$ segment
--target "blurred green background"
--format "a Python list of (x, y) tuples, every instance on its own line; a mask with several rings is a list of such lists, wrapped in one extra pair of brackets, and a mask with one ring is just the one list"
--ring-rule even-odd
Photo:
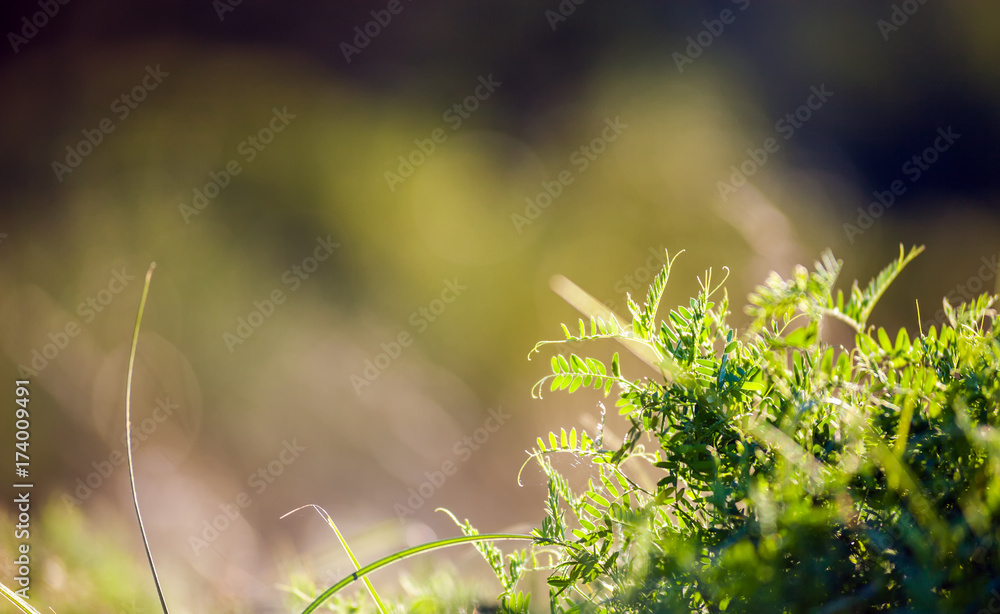
[[(66, 612), (154, 610), (122, 459), (125, 362), (144, 271), (158, 263), (140, 340), (134, 399), (138, 490), (168, 599), (177, 611), (289, 611), (288, 578), (299, 574), (327, 584), (349, 572), (350, 562), (323, 521), (312, 513), (278, 517), (307, 502), (329, 509), (363, 561), (458, 530), (436, 507), (446, 507), (485, 531), (526, 531), (541, 518), (543, 478), (528, 468), (519, 487), (515, 476), (536, 436), (561, 426), (595, 427), (596, 396), (530, 398), (531, 385), (548, 370), (547, 359), (524, 360), (536, 340), (559, 337), (559, 323), (578, 317), (548, 286), (561, 273), (621, 314), (626, 292), (642, 293), (666, 251), (682, 251), (664, 302), (687, 301), (703, 271), (729, 266), (728, 296), (740, 318), (746, 294), (772, 270), (787, 274), (796, 263), (810, 264), (827, 246), (846, 262), (842, 281), (867, 280), (897, 254), (899, 243), (928, 245), (876, 312), (875, 324), (916, 327), (916, 298), (926, 324), (947, 294), (955, 302), (998, 287), (1000, 87), (999, 8), (989, 2), (701, 3), (490, 2), (306, 3), (154, 2), (139, 5), (113, 0), (98, 4), (13, 2), (2, 9), (8, 47), (0, 55), (0, 369), (11, 392), (20, 372), (32, 380), (31, 476), (34, 481), (32, 602)], [(487, 567), (472, 549), (442, 554), (470, 577), (486, 577)], [(13, 417), (0, 421), (1, 449), (14, 450)], [(377, 586), (396, 591), (398, 571), (375, 575)], [(831, 341), (851, 341), (834, 328)]]

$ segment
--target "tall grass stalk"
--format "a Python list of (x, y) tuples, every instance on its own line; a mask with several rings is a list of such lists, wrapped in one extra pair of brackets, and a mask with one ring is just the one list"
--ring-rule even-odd
[[(323, 517), (331, 527), (350, 558), (355, 570), (359, 570), (362, 568), (349, 545), (327, 511), (323, 508), (315, 504), (307, 504), (286, 513), (280, 518), (284, 518), (303, 509), (310, 507)], [(370, 580), (365, 576), (363, 580), (369, 593), (375, 602), (381, 614), (388, 614), (389, 610), (385, 606)]]
[(135, 325), (130, 349), (127, 372), (125, 396), (126, 440), (128, 467), (132, 497), (137, 518), (147, 557), (152, 573), (159, 600), (164, 614), (169, 614), (153, 559), (140, 510), (134, 473), (131, 431), (131, 412), (130, 401), (135, 358), (141, 322), (153, 272), (156, 265), (153, 261), (146, 274)]
[(41, 614), (29, 604), (14, 591), (0, 582), (0, 592), (22, 612), (25, 614)]

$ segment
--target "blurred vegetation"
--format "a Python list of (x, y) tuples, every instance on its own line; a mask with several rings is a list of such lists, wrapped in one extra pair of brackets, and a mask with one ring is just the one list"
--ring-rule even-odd
[[(273, 589), (293, 574), (347, 568), (338, 544), (316, 519), (278, 517), (310, 501), (329, 509), (363, 561), (455, 531), (438, 506), (499, 531), (537, 525), (546, 479), (536, 472), (520, 488), (513, 478), (536, 434), (571, 422), (593, 428), (591, 413), (560, 397), (534, 402), (527, 394), (538, 373), (523, 357), (552, 321), (574, 313), (549, 287), (552, 275), (563, 274), (622, 316), (626, 291), (640, 292), (660, 267), (663, 250), (688, 250), (663, 301), (672, 304), (697, 292), (694, 275), (708, 267), (731, 266), (730, 292), (742, 297), (772, 269), (783, 274), (827, 247), (848, 258), (844, 276), (867, 279), (901, 242), (926, 244), (928, 252), (883, 302), (873, 323), (890, 328), (916, 325), (913, 297), (935, 312), (942, 296), (997, 286), (997, 274), (979, 272), (1000, 253), (995, 163), (1000, 49), (991, 27), (999, 12), (992, 3), (926, 4), (886, 41), (875, 23), (892, 9), (863, 2), (789, 8), (752, 5), (681, 73), (672, 58), (734, 2), (699, 7), (583, 5), (554, 29), (537, 3), (411, 5), (349, 65), (338, 47), (380, 6), (241, 5), (219, 22), (211, 3), (111, 3), (98, 12), (69, 4), (21, 50), (0, 59), (0, 368), (11, 380), (24, 368), (32, 370), (32, 468), (38, 501), (75, 509), (83, 527), (113, 527), (124, 551), (141, 554), (132, 529), (127, 477), (118, 467), (107, 477), (94, 473), (122, 449), (124, 365), (142, 272), (153, 259), (159, 264), (140, 343), (134, 404), (139, 423), (165, 402), (177, 407), (136, 446), (137, 474), (153, 549), (192, 611), (283, 607), (285, 595)], [(942, 125), (964, 135), (904, 197), (851, 242), (843, 230)], [(835, 93), (739, 191), (723, 201), (717, 186), (821, 83)], [(512, 220), (567, 168), (574, 178), (520, 233)], [(206, 550), (190, 544), (242, 492), (252, 501)], [(396, 510), (448, 460), (459, 469), (401, 523)], [(440, 128), (448, 136), (404, 182), (389, 186), (385, 178)], [(513, 417), (466, 460), (453, 451), (500, 407)], [(106, 117), (115, 127), (70, 174), (53, 170)], [(112, 105), (156, 67), (169, 74), (123, 119)], [(491, 74), (501, 84), (458, 127), (444, 118)], [(403, 332), (413, 339), (358, 393), (356, 381)], [(616, 117), (628, 127), (586, 166), (574, 163)], [(246, 143), (271, 126), (276, 109), (295, 116), (252, 159)], [(471, 577), (490, 581), (488, 566), (467, 552), (441, 555)], [(306, 450), (276, 476), (267, 469), (293, 440)], [(300, 275), (322, 240), (339, 245), (306, 278)], [(63, 604), (48, 588), (49, 566), (35, 576), (42, 603)], [(186, 211), (213, 181), (224, 185), (195, 216)], [(10, 30), (39, 8), (10, 4)], [(91, 612), (120, 600), (112, 593), (75, 606)], [(851, 330), (831, 325), (829, 342), (852, 343)], [(468, 288), (449, 304), (442, 293), (454, 280)], [(239, 335), (241, 318), (253, 334), (228, 345), (224, 334)], [(399, 585), (393, 570), (376, 576), (377, 586)], [(11, 441), (11, 425), (0, 420), (0, 442)], [(80, 332), (56, 346), (73, 321)], [(260, 309), (278, 289), (284, 302)], [(745, 328), (750, 318), (735, 313), (732, 325)], [(55, 549), (45, 529), (35, 543)], [(83, 528), (81, 541), (106, 534)], [(233, 160), (241, 172), (224, 178)]]

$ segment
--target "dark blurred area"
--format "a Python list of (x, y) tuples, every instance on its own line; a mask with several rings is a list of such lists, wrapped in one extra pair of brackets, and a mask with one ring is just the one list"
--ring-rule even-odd
[[(599, 397), (582, 393), (530, 399), (531, 384), (547, 372), (548, 355), (526, 362), (527, 350), (579, 316), (548, 287), (553, 275), (563, 274), (622, 315), (625, 292), (641, 295), (668, 251), (681, 251), (663, 302), (686, 302), (706, 269), (731, 268), (727, 287), (735, 321), (745, 325), (744, 297), (773, 270), (786, 274), (830, 248), (846, 262), (841, 283), (866, 282), (907, 244), (928, 246), (875, 311), (875, 324), (914, 329), (936, 319), (945, 295), (954, 303), (1000, 288), (1000, 155), (1000, 6), (989, 2), (698, 3), (488, 2), (261, 3), (233, 0), (133, 3), (7, 2), (0, 10), (6, 44), (0, 54), (0, 373), (31, 380), (33, 497), (49, 503), (48, 521), (33, 540), (45, 557), (33, 573), (40, 602), (66, 612), (82, 603), (153, 602), (122, 464), (125, 365), (144, 271), (157, 261), (140, 341), (133, 402), (138, 490), (167, 592), (182, 611), (286, 611), (297, 600), (281, 589), (295, 573), (328, 582), (350, 572), (350, 562), (323, 521), (314, 515), (278, 516), (308, 502), (326, 507), (364, 561), (459, 529), (434, 508), (445, 507), (485, 531), (526, 530), (541, 518), (544, 478), (528, 466), (519, 486), (515, 477), (537, 435), (566, 426), (596, 427)], [(475, 551), (442, 554), (474, 577), (489, 571)], [(12, 420), (2, 420), (0, 447), (14, 445)], [(392, 569), (374, 577), (390, 594), (398, 579)], [(576, 349), (604, 359), (611, 345)], [(621, 423), (609, 419), (608, 435), (623, 435)], [(834, 327), (830, 341), (852, 342)]]

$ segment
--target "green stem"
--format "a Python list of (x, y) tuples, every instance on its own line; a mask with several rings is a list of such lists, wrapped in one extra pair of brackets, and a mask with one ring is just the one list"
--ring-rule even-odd
[(133, 334), (129, 356), (126, 385), (125, 409), (126, 419), (126, 438), (127, 456), (131, 490), (135, 510), (148, 561), (150, 566), (160, 603), (164, 614), (169, 614), (151, 552), (140, 510), (137, 494), (133, 463), (131, 428), (131, 410), (130, 401), (135, 358), (141, 322), (152, 276), (156, 263), (151, 263), (146, 275)]
[(329, 588), (320, 595), (301, 613), (310, 614), (318, 609), (329, 598), (350, 584), (378, 569), (421, 553), (461, 544), (482, 541), (520, 540), (536, 540), (533, 536), (516, 534), (497, 533), (456, 537), (423, 544), (400, 551), (378, 560), (358, 570)]
[[(284, 514), (281, 518), (285, 517), (307, 507), (311, 507), (319, 514), (324, 517), (335, 533), (338, 539), (351, 560), (356, 571), (362, 568), (346, 540), (326, 510), (315, 504), (308, 504)], [(363, 580), (369, 592), (376, 604), (381, 614), (388, 614), (389, 611), (381, 599), (370, 580), (365, 576)]]
[(18, 608), (22, 612), (26, 614), (41, 614), (29, 604), (14, 591), (0, 582), (0, 592)]

